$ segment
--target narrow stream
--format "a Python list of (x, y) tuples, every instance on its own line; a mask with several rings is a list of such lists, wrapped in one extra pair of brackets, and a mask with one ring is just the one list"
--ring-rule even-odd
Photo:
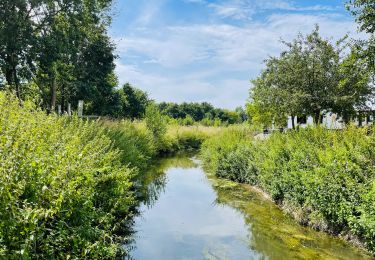
[(148, 192), (148, 198), (141, 207), (141, 213), (135, 220), (135, 226), (134, 243), (130, 246), (132, 258), (145, 260), (168, 259), (351, 259), (372, 259), (370, 256), (338, 238), (301, 226), (296, 223), (271, 202), (266, 199), (260, 194), (247, 186), (209, 176), (205, 173), (197, 160), (184, 156), (180, 156), (161, 160), (158, 164), (146, 177), (145, 182)]

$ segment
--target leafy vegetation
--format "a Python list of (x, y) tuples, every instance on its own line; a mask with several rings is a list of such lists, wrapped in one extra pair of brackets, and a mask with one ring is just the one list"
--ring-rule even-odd
[(345, 55), (349, 47), (344, 38), (335, 45), (324, 39), (319, 34), (318, 26), (312, 33), (306, 36), (300, 35), (292, 43), (285, 43), (287, 49), (278, 57), (272, 57), (266, 61), (266, 68), (258, 78), (252, 82), (254, 86), (250, 92), (250, 101), (248, 105), (248, 112), (254, 123), (261, 124), (268, 128), (273, 123), (282, 127), (286, 124), (288, 115), (292, 117), (292, 123), (296, 116), (313, 116), (317, 125), (325, 113), (332, 112), (338, 114), (347, 123), (354, 117), (358, 115), (358, 110), (366, 110), (373, 101), (375, 93), (375, 88), (371, 81), (371, 72), (365, 59), (361, 58), (361, 50), (357, 44), (351, 45), (349, 54)]
[(221, 133), (207, 140), (204, 144), (202, 150), (202, 157), (207, 168), (214, 172), (217, 176), (257, 186), (264, 190), (280, 205), (302, 223), (310, 225), (318, 229), (325, 230), (335, 233), (350, 234), (355, 235), (361, 239), (369, 250), (375, 251), (375, 234), (374, 230), (375, 216), (374, 192), (375, 184), (375, 155), (374, 151), (375, 143), (374, 129), (359, 129), (352, 127), (342, 131), (333, 131), (317, 127), (281, 134), (272, 134), (268, 140), (258, 140), (252, 137), (250, 132), (234, 128), (225, 130)]
[(210, 104), (206, 102), (200, 103), (187, 103), (185, 102), (181, 104), (161, 102), (158, 106), (162, 114), (167, 116), (172, 119), (175, 119), (175, 122), (181, 125), (186, 125), (186, 126), (195, 124), (196, 122), (202, 125), (209, 126), (215, 126), (235, 124), (242, 123), (247, 120), (247, 116), (245, 111), (239, 106), (235, 111), (231, 111), (226, 109), (215, 108)]
[(374, 15), (375, 11), (375, 7), (374, 3), (370, 0), (349, 0), (347, 4), (348, 9), (349, 9), (356, 18), (358, 23), (360, 24), (360, 29), (369, 33), (374, 33), (375, 31), (375, 19)]
[(28, 102), (24, 103), (22, 109), (15, 97), (0, 92), (0, 162), (0, 245), (2, 256), (9, 258), (109, 258), (114, 257), (121, 252), (124, 228), (129, 223), (132, 209), (136, 204), (133, 194), (131, 178), (137, 171), (121, 164), (121, 153), (113, 147), (111, 140), (106, 134), (106, 130), (97, 123), (84, 121), (77, 118), (58, 117), (53, 115), (48, 116)]
[(0, 252), (2, 257), (21, 258), (112, 258), (125, 253), (122, 246), (132, 221), (131, 217), (138, 203), (135, 193), (137, 185), (133, 185), (141, 180), (140, 176), (158, 154), (176, 152), (183, 149), (197, 149), (206, 138), (215, 131), (202, 127), (191, 129), (175, 126), (167, 128), (163, 117), (154, 104), (147, 107), (145, 121), (134, 122), (128, 121), (87, 121), (74, 117), (59, 117), (55, 115), (49, 115), (38, 109), (30, 102), (24, 102), (22, 107), (13, 95), (0, 92), (0, 199)]

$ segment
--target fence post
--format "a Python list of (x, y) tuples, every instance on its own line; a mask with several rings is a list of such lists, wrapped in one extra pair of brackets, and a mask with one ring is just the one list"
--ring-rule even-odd
[(78, 117), (82, 117), (83, 115), (83, 109), (84, 101), (83, 100), (79, 100), (78, 105)]
[(68, 116), (71, 116), (71, 105), (72, 104), (68, 103), (68, 107), (67, 110)]

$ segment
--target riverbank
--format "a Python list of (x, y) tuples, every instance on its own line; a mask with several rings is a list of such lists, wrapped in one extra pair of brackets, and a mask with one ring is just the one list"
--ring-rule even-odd
[[(139, 178), (160, 154), (176, 152), (181, 149), (194, 148), (206, 138), (204, 131), (179, 130), (177, 135), (158, 132), (145, 122), (115, 121), (96, 121), (84, 120), (77, 117), (50, 115), (39, 109), (31, 102), (25, 102), (21, 105), (13, 95), (0, 91), (0, 257), (13, 258), (113, 258), (127, 254), (122, 245), (128, 237), (128, 229), (139, 203), (137, 182)], [(160, 125), (155, 121), (155, 128)]]
[(373, 259), (368, 254), (340, 239), (298, 224), (289, 216), (285, 214), (271, 201), (265, 198), (247, 185), (216, 177), (211, 174), (204, 172), (200, 161), (192, 154), (186, 155), (179, 155), (160, 159), (145, 176), (144, 186), (148, 194), (140, 207), (140, 215), (135, 218), (133, 241), (129, 246), (129, 254), (136, 259), (179, 259), (183, 258), (196, 259), (341, 259)]
[(270, 196), (284, 211), (289, 213), (300, 223), (336, 235), (348, 238), (357, 238), (367, 250), (374, 252), (375, 231), (374, 227), (375, 219), (375, 176), (374, 167), (375, 155), (374, 151), (375, 143), (375, 135), (371, 129), (359, 129), (351, 127), (343, 131), (332, 131), (320, 128), (314, 128), (295, 131), (285, 134), (272, 134), (268, 140), (255, 140), (250, 132), (239, 131), (235, 129), (228, 129), (206, 141), (203, 145), (202, 156), (206, 168), (217, 176), (258, 187)]

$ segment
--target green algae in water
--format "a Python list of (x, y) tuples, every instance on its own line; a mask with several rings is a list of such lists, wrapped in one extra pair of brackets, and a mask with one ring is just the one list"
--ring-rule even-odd
[(138, 232), (135, 236), (134, 251), (130, 253), (136, 259), (374, 259), (363, 251), (336, 237), (301, 226), (288, 216), (283, 213), (279, 208), (260, 193), (244, 185), (206, 175), (196, 161), (184, 156), (162, 159), (146, 177), (144, 182), (153, 198), (152, 203), (146, 201), (141, 210), (142, 214), (135, 220), (135, 228)]

